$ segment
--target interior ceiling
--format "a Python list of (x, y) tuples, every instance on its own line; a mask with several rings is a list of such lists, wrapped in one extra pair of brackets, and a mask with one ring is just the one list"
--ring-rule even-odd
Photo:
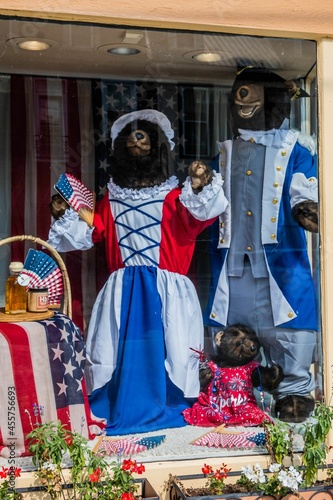
[[(285, 78), (301, 78), (307, 76), (316, 63), (316, 44), (312, 41), (278, 38), (248, 37), (248, 36), (146, 29), (52, 22), (47, 22), (36, 20), (0, 18), (1, 73), (14, 73), (35, 75), (70, 76), (89, 78), (132, 79), (141, 79), (199, 83), (224, 83), (233, 80), (237, 66), (253, 65), (266, 67), (275, 71)], [(23, 38), (41, 38), (50, 40), (51, 48), (45, 51), (34, 52), (18, 49), (17, 42)], [(193, 54), (202, 50), (217, 51), (222, 56), (218, 63), (199, 63), (192, 58)], [(140, 54), (127, 56), (112, 55), (107, 52), (108, 47), (121, 45), (141, 49)], [(140, 40), (123, 43), (126, 35), (134, 34), (142, 35)]]

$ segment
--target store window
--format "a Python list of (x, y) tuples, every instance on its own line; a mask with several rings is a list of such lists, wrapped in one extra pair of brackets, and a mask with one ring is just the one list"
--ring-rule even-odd
[[(179, 238), (178, 247), (170, 246), (162, 264), (159, 255), (153, 252), (143, 267), (162, 267), (147, 298), (135, 289), (129, 275), (126, 287), (115, 281), (103, 299), (112, 309), (110, 331), (126, 321), (124, 309), (125, 299), (132, 309), (132, 329), (138, 323), (142, 310), (162, 306), (156, 316), (166, 314), (166, 298), (175, 297), (180, 281), (172, 281), (169, 275), (186, 274), (194, 298), (195, 322), (203, 322), (202, 344), (197, 338), (191, 346), (191, 300), (173, 304), (171, 316), (141, 327), (162, 332), (159, 344), (151, 336), (148, 351), (142, 337), (129, 356), (124, 348), (125, 359), (147, 356), (147, 368), (157, 355), (166, 359), (167, 376), (163, 381), (175, 400), (182, 399), (182, 391), (193, 375), (192, 367), (184, 376), (181, 368), (188, 363), (196, 363), (194, 351), (204, 350), (209, 355), (216, 354), (215, 334), (229, 323), (245, 323), (256, 331), (270, 331), (266, 344), (262, 333), (262, 363), (283, 364), (287, 376), (281, 383), (282, 390), (267, 391), (263, 403), (257, 390), (255, 396), (264, 409), (274, 411), (275, 401), (291, 394), (305, 396), (307, 403), (322, 397), (322, 351), (320, 326), (319, 247), (317, 233), (300, 230), (290, 210), (305, 200), (313, 203), (297, 211), (298, 217), (314, 219), (317, 175), (316, 156), (317, 127), (316, 42), (305, 40), (152, 29), (10, 19), (2, 18), (0, 22), (3, 44), (0, 81), (0, 104), (2, 180), (0, 190), (1, 237), (31, 234), (48, 241), (51, 218), (49, 204), (59, 178), (63, 172), (75, 177), (96, 194), (97, 204), (103, 200), (116, 167), (110, 132), (115, 121), (129, 113), (151, 109), (164, 114), (170, 122), (174, 137), (169, 136), (169, 145), (174, 142), (166, 164), (161, 154), (162, 175), (175, 176), (180, 186), (185, 183), (192, 160), (204, 160), (219, 175), (224, 186), (226, 201), (221, 209), (228, 217), (197, 229), (199, 218), (187, 215), (188, 225), (183, 231), (171, 224), (163, 238), (143, 234), (141, 224), (127, 224), (126, 233), (120, 233), (124, 254), (106, 258), (104, 244), (96, 240), (91, 250), (60, 251), (67, 267), (72, 290), (73, 321), (81, 330), (94, 366), (94, 349), (100, 339), (89, 340), (92, 312), (98, 294), (109, 278), (108, 266), (123, 268), (135, 252), (133, 269), (141, 266), (141, 258), (146, 250), (165, 244), (165, 239)], [(261, 83), (251, 72), (258, 67), (278, 76), (277, 87), (293, 79), (285, 120), (277, 119), (278, 125), (246, 128), (246, 118), (260, 106), (261, 93), (254, 107), (244, 107), (242, 126), (245, 148), (230, 160), (236, 171), (224, 173), (226, 166), (219, 155), (231, 150), (235, 132), (235, 116), (231, 119), (231, 92), (236, 76), (244, 75), (244, 86)], [(0, 248), (2, 305), (10, 260), (24, 260), (31, 241)], [(151, 392), (141, 393), (153, 415), (143, 427), (143, 432), (156, 434), (169, 427), (167, 416), (157, 425), (156, 400), (149, 400)], [(101, 341), (113, 367), (105, 369), (112, 383), (111, 391), (117, 391), (119, 381), (114, 378), (119, 352), (108, 338)], [(122, 421), (132, 404), (123, 391), (116, 407), (116, 419)], [(20, 43), (41, 38), (49, 47), (27, 52)], [(139, 233), (147, 244), (129, 249), (128, 233)], [(124, 430), (109, 425), (110, 434), (135, 434), (141, 429), (130, 426)], [(133, 189), (133, 171), (122, 177), (121, 190)], [(179, 336), (183, 327), (185, 340), (181, 352), (172, 338), (174, 328)], [(191, 406), (197, 394), (195, 387), (180, 405)], [(281, 163), (267, 166), (277, 151), (281, 151)], [(96, 406), (97, 417), (110, 418), (109, 408), (104, 415), (99, 402)], [(260, 294), (250, 307), (249, 299), (260, 284)], [(122, 337), (122, 348), (139, 339)], [(296, 350), (300, 335), (306, 340), (302, 351)], [(290, 374), (292, 359), (304, 360), (303, 366), (294, 366)], [(137, 393), (141, 390), (134, 375), (129, 375)], [(104, 377), (98, 386), (99, 393), (107, 387)], [(99, 308), (96, 330), (105, 313)], [(297, 377), (296, 386), (288, 389), (289, 379)], [(228, 452), (210, 449), (212, 456)], [(270, 218), (271, 230), (263, 222), (266, 217)], [(110, 337), (125, 335), (122, 328)], [(90, 375), (99, 380), (95, 367)], [(240, 181), (243, 166), (247, 177)], [(197, 236), (197, 240), (192, 257), (192, 243)], [(196, 427), (188, 426), (195, 438)], [(265, 132), (278, 129), (277, 136)], [(111, 216), (117, 220), (121, 213), (115, 212)], [(271, 177), (266, 176), (266, 168), (271, 168)], [(175, 428), (183, 417), (180, 412)], [(179, 449), (178, 457), (183, 457), (183, 450)], [(178, 297), (187, 293), (184, 287)]]

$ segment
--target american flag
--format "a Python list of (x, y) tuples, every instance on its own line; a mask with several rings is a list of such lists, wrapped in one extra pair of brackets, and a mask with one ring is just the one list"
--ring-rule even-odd
[(54, 187), (59, 193), (68, 203), (72, 208), (78, 212), (83, 208), (93, 211), (94, 207), (94, 200), (93, 193), (78, 179), (72, 175), (63, 172)]
[[(39, 421), (60, 421), (70, 429), (90, 439), (101, 432), (104, 426), (103, 421), (93, 416), (89, 407), (83, 375), (85, 363), (85, 353), (84, 344), (80, 331), (68, 317), (60, 313), (56, 313), (50, 320), (16, 323), (0, 323), (0, 349), (2, 368), (2, 376), (0, 390), (0, 455), (5, 456), (14, 448), (16, 456), (23, 456), (28, 454), (25, 437)], [(42, 409), (41, 414), (35, 414), (35, 408)]]
[[(74, 176), (91, 191), (96, 193), (96, 201), (100, 200), (105, 192), (110, 175), (112, 156), (110, 129), (114, 120), (125, 113), (139, 109), (150, 108), (165, 112), (175, 129), (175, 135), (179, 134), (179, 88), (178, 84), (143, 81), (96, 80), (67, 78), (53, 78), (13, 75), (1, 77), (3, 96), (8, 96), (4, 119), (8, 125), (9, 134), (3, 134), (4, 149), (2, 169), (4, 181), (0, 186), (0, 211), (2, 223), (0, 230), (0, 237), (28, 234), (47, 240), (51, 219), (49, 208), (51, 196), (55, 193), (54, 186), (63, 173)], [(107, 278), (103, 249), (97, 247), (87, 252), (69, 252), (62, 256), (66, 265), (72, 289), (73, 320), (85, 334), (86, 329), (97, 293)], [(28, 240), (23, 243), (12, 244), (0, 266), (0, 281), (3, 290), (10, 260), (17, 260), (23, 262), (28, 250), (32, 245)], [(175, 150), (175, 164), (181, 177), (186, 166), (185, 161), (178, 157), (178, 144)], [(180, 136), (179, 145), (184, 140)]]
[(227, 431), (222, 433), (218, 432), (210, 431), (193, 442), (191, 443), (194, 445), (221, 448), (234, 449), (232, 448), (244, 449), (248, 449), (253, 448), (256, 446), (265, 446), (265, 437), (264, 433), (252, 431), (239, 432), (235, 432), (229, 433)]

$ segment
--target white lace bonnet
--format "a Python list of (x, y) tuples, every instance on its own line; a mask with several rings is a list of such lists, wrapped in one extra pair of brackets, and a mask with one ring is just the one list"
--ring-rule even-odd
[(174, 136), (174, 132), (171, 127), (171, 124), (168, 118), (162, 113), (156, 110), (150, 109), (140, 110), (128, 113), (118, 118), (112, 125), (111, 129), (112, 149), (115, 140), (118, 135), (123, 128), (129, 123), (135, 120), (146, 120), (159, 125), (166, 135), (168, 139), (170, 146), (171, 150), (174, 148), (175, 144), (172, 140)]

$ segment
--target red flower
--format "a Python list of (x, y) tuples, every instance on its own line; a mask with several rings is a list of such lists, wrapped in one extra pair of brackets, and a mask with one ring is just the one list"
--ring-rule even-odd
[(5, 479), (7, 476), (9, 469), (2, 466), (2, 471), (0, 471), (0, 478), (1, 478)]
[(91, 482), (98, 482), (100, 478), (101, 474), (101, 469), (99, 468), (97, 468), (93, 473), (89, 475), (89, 478)]
[(206, 464), (204, 464), (204, 467), (202, 469), (203, 474), (206, 475), (207, 475), (211, 474), (213, 470), (211, 466)]
[(121, 469), (127, 471), (131, 470), (132, 467), (136, 466), (136, 461), (130, 460), (132, 459), (124, 459), (122, 465)]
[(132, 493), (130, 492), (124, 492), (126, 493), (122, 493), (121, 499), (124, 500), (134, 500), (134, 497)]
[(20, 477), (21, 473), (20, 475), (22, 469), (17, 467), (15, 469), (15, 477)]
[(132, 471), (135, 472), (138, 474), (143, 474), (141, 473), (145, 472), (145, 466), (142, 464), (138, 465), (136, 465), (135, 470)]

